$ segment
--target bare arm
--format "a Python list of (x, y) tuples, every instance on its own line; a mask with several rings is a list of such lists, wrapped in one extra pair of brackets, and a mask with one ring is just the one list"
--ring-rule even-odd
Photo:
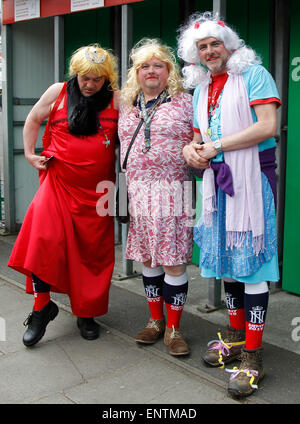
[[(255, 105), (254, 108), (258, 121), (246, 129), (237, 133), (221, 138), (222, 148), (223, 152), (237, 150), (250, 147), (268, 138), (272, 137), (276, 134), (277, 126), (276, 103), (270, 103), (268, 104), (263, 104)], [(201, 156), (210, 159), (216, 156), (217, 152), (213, 146), (213, 142), (209, 142), (201, 146)]]
[(34, 167), (39, 170), (44, 170), (48, 167), (44, 162), (46, 158), (45, 156), (40, 156), (35, 154), (35, 148), (38, 135), (41, 124), (45, 119), (49, 117), (52, 105), (55, 101), (63, 85), (62, 83), (57, 83), (50, 86), (33, 107), (27, 116), (23, 130), (24, 151), (25, 157), (30, 164)]
[(194, 132), (193, 140), (192, 140), (190, 144), (186, 145), (183, 149), (183, 155), (188, 165), (195, 168), (200, 169), (204, 169), (208, 167), (208, 160), (199, 155), (198, 151), (199, 152), (201, 148), (200, 142), (202, 141), (202, 137), (200, 133), (196, 132)]

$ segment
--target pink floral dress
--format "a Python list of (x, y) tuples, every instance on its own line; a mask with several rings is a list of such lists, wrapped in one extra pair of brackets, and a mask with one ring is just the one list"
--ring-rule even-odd
[[(130, 151), (127, 164), (126, 177), (129, 196), (130, 223), (127, 242), (126, 259), (142, 262), (152, 259), (152, 268), (161, 265), (172, 266), (182, 264), (191, 261), (193, 244), (192, 235), (191, 186), (189, 172), (182, 153), (183, 147), (191, 141), (193, 136), (193, 117), (192, 96), (186, 93), (179, 93), (169, 102), (163, 103), (157, 110), (151, 123), (151, 148), (147, 153), (143, 153), (144, 145), (144, 123), (136, 138)], [(119, 136), (121, 144), (121, 166), (129, 144), (141, 118), (141, 111), (136, 107), (127, 107), (121, 104), (119, 119)]]

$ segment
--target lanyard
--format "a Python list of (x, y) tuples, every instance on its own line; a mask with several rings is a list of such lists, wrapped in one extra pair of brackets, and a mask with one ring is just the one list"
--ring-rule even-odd
[(169, 95), (167, 90), (164, 90), (157, 98), (154, 104), (154, 105), (149, 108), (146, 108), (145, 101), (144, 93), (140, 92), (138, 96), (138, 104), (140, 104), (140, 106), (142, 113), (143, 120), (145, 124), (144, 134), (145, 136), (145, 148), (141, 151), (145, 154), (149, 151), (151, 147), (150, 136), (150, 126), (155, 113), (159, 106), (167, 99), (168, 95)]

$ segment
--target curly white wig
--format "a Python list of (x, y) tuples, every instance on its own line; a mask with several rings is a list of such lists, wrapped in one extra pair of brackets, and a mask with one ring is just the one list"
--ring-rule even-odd
[(238, 34), (220, 19), (218, 14), (211, 12), (205, 12), (201, 14), (197, 12), (191, 16), (187, 24), (183, 26), (179, 29), (178, 44), (178, 56), (184, 61), (191, 64), (183, 68), (184, 84), (184, 88), (193, 88), (207, 78), (207, 72), (203, 66), (199, 63), (199, 58), (197, 46), (197, 42), (208, 37), (213, 37), (223, 42), (227, 50), (232, 52), (227, 64), (228, 71), (234, 73), (240, 73), (245, 71), (251, 64), (260, 64), (261, 60), (252, 48), (246, 47), (244, 41), (239, 38)]

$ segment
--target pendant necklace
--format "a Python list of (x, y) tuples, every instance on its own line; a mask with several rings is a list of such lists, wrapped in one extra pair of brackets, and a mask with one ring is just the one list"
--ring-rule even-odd
[(99, 118), (98, 121), (98, 126), (102, 132), (105, 138), (105, 142), (103, 139), (103, 144), (107, 145), (106, 146), (106, 148), (110, 145), (110, 141), (109, 139), (104, 131), (104, 130), (101, 124)]

